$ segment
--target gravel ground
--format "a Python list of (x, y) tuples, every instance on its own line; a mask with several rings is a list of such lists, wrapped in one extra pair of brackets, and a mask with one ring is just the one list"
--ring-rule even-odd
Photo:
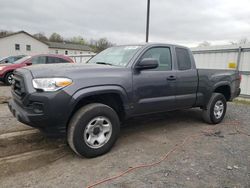
[[(156, 166), (142, 169), (138, 169), (118, 179), (108, 182), (96, 187), (113, 187), (117, 188), (138, 187), (200, 187), (245, 188), (250, 187), (250, 137), (246, 135), (240, 134), (235, 130), (235, 125), (249, 134), (250, 132), (250, 106), (248, 105), (229, 103), (227, 114), (223, 123), (215, 126), (210, 126), (202, 122), (200, 110), (196, 109), (176, 111), (147, 117), (141, 117), (128, 121), (122, 129), (120, 137), (114, 148), (110, 152), (105, 155), (92, 159), (81, 158), (76, 155), (66, 146), (61, 148), (61, 150), (50, 155), (41, 157), (33, 156), (30, 160), (22, 162), (14, 161), (0, 165), (0, 187), (85, 187), (90, 184), (104, 178), (112, 176), (131, 167), (144, 163), (150, 163), (158, 160), (179, 143), (180, 143), (188, 136), (198, 133), (207, 128), (213, 128), (213, 134), (202, 133), (192, 139), (169, 156), (169, 158)], [(16, 121), (8, 111), (6, 104), (0, 104), (0, 133), (26, 129), (27, 127)], [(43, 138), (43, 141), (32, 143), (38, 145), (45, 150), (50, 150), (55, 142), (62, 144), (66, 141), (50, 140)], [(6, 91), (0, 85), (0, 96)], [(6, 147), (11, 147), (15, 148), (15, 146), (0, 146), (0, 149)], [(6, 169), (12, 173), (5, 173)], [(23, 146), (25, 149), (25, 142)]]
[(9, 111), (7, 104), (7, 103), (11, 96), (10, 87), (8, 86), (4, 86), (4, 85), (1, 81), (0, 84), (0, 134), (1, 134), (14, 131), (25, 130), (29, 129), (31, 128), (21, 123), (17, 122), (15, 118), (13, 118), (13, 116)]
[(10, 91), (10, 87), (9, 86), (5, 86), (0, 80), (0, 97), (10, 97), (11, 95)]

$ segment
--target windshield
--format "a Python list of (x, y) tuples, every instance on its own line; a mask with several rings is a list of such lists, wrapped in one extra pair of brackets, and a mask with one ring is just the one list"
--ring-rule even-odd
[(0, 57), (0, 61), (1, 61), (7, 58), (8, 57)]
[(13, 62), (12, 64), (19, 64), (28, 59), (32, 57), (30, 56), (26, 56), (18, 60)]
[(6, 63), (7, 57), (4, 57), (0, 58), (0, 64), (2, 64)]
[(142, 46), (115, 46), (117, 47), (112, 47), (105, 50), (101, 52), (94, 57), (88, 61), (88, 63), (99, 64), (104, 64), (109, 65), (120, 66), (125, 67), (128, 63), (129, 61), (134, 55), (141, 47)]

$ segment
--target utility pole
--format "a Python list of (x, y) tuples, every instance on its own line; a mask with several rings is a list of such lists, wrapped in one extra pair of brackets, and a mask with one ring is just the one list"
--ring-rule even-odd
[(146, 27), (146, 42), (148, 42), (149, 29), (149, 25), (150, 11), (150, 0), (147, 0), (147, 14)]

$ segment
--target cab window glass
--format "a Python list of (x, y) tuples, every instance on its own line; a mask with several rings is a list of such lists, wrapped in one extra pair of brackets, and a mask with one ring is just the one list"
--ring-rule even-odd
[(191, 61), (189, 53), (187, 49), (181, 48), (176, 48), (176, 53), (177, 59), (178, 69), (181, 70), (187, 70), (191, 69)]
[(141, 58), (142, 59), (146, 58), (150, 58), (157, 59), (159, 63), (159, 66), (152, 70), (161, 71), (167, 71), (172, 69), (171, 53), (169, 48), (167, 47), (155, 47), (157, 48), (152, 48), (145, 52)]

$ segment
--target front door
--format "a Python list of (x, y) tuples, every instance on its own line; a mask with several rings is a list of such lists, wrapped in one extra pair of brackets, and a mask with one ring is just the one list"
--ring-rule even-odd
[(145, 52), (142, 56), (139, 61), (145, 58), (153, 58), (158, 60), (159, 64), (158, 68), (152, 69), (136, 71), (135, 69), (133, 76), (134, 98), (134, 107), (135, 115), (142, 114), (152, 113), (154, 112), (167, 111), (175, 108), (175, 86), (176, 78), (175, 71), (172, 70), (172, 59), (171, 52), (169, 47), (152, 47)]

